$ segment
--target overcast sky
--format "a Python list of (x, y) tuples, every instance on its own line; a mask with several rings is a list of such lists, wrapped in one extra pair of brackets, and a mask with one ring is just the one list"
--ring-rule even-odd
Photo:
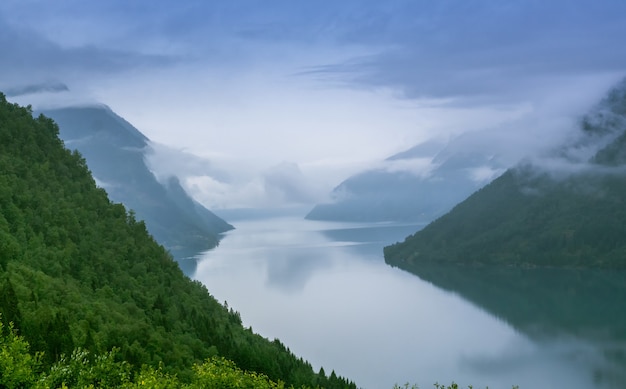
[(470, 131), (492, 135), (504, 152), (517, 156), (565, 137), (572, 123), (614, 83), (626, 74), (626, 0), (576, 0), (526, 1), (474, 0), (373, 1), (365, 0), (273, 1), (57, 0), (1, 0), (0, 5), (0, 90), (13, 91), (35, 83), (65, 83), (70, 90), (50, 96), (23, 95), (12, 98), (22, 103), (101, 102), (113, 109), (159, 145), (152, 164), (158, 170), (186, 175), (186, 183), (203, 202), (213, 208), (263, 206), (317, 201), (349, 175), (432, 137), (446, 138)]

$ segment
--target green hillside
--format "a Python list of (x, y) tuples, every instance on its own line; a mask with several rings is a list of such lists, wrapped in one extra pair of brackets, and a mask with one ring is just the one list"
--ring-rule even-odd
[[(555, 153), (559, 163), (567, 168), (555, 169), (528, 163), (510, 170), (471, 196), (448, 213), (404, 241), (385, 248), (385, 259), (390, 264), (403, 267), (424, 263), (498, 264), (524, 266), (539, 266), (625, 268), (626, 262), (626, 157), (626, 82), (622, 82), (581, 121), (582, 129), (580, 139)], [(581, 155), (593, 151), (587, 160), (574, 160), (573, 155)]]
[(194, 374), (192, 366), (216, 355), (235, 362), (239, 368), (265, 374), (272, 380), (300, 386), (356, 387), (333, 373), (328, 377), (313, 372), (310, 364), (295, 356), (277, 340), (270, 341), (243, 327), (238, 313), (217, 302), (201, 284), (186, 277), (167, 251), (147, 233), (145, 224), (119, 204), (112, 203), (104, 190), (97, 187), (81, 155), (67, 150), (58, 136), (59, 129), (53, 121), (43, 116), (33, 119), (31, 110), (9, 103), (0, 93), (0, 313), (6, 330), (12, 321), (20, 336), (29, 343), (31, 353), (43, 352), (40, 369), (44, 371), (61, 358), (79, 347), (101, 356), (117, 347), (116, 358), (128, 363), (132, 371), (138, 371), (142, 365), (157, 367), (162, 364), (164, 373), (174, 374), (183, 382), (190, 381)]

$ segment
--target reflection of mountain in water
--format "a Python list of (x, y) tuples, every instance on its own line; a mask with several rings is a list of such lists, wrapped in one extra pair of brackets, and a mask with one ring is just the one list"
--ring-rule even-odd
[(401, 267), (440, 288), (454, 292), (494, 315), (504, 320), (540, 344), (547, 344), (553, 341), (574, 341), (586, 343), (591, 348), (579, 351), (581, 355), (571, 355), (572, 359), (588, 358), (593, 367), (598, 384), (605, 384), (613, 388), (626, 388), (626, 271), (621, 271), (538, 268), (527, 269), (501, 266), (479, 267), (454, 265), (418, 264), (402, 263)]
[[(257, 239), (263, 235), (264, 246), (255, 248), (255, 258), (267, 258), (268, 285), (289, 292), (300, 291), (314, 274), (324, 271), (333, 266), (336, 258), (364, 261), (381, 261), (383, 246), (406, 236), (421, 226), (413, 224), (409, 225), (360, 223), (322, 223), (304, 228), (310, 221), (302, 220), (298, 217), (295, 222), (283, 219), (283, 227), (263, 232), (257, 230), (253, 232)], [(238, 225), (238, 232), (244, 231), (244, 235), (250, 234), (249, 227), (260, 223), (264, 225), (275, 223), (280, 227), (281, 223), (266, 218), (263, 222), (243, 222)], [(238, 234), (227, 234), (224, 243), (220, 247), (221, 254), (233, 246), (239, 248), (250, 243), (248, 241), (233, 245), (231, 238), (237, 239)], [(284, 225), (289, 226), (290, 233), (283, 232)]]
[(312, 275), (319, 272), (332, 265), (332, 264), (325, 247), (313, 247), (305, 249), (298, 247), (289, 248), (283, 247), (282, 249), (274, 250), (266, 257), (272, 259), (267, 262), (267, 284), (282, 291), (291, 293), (301, 291), (306, 285)]
[(322, 230), (324, 235), (334, 241), (339, 241), (361, 243), (375, 244), (379, 245), (382, 251), (382, 246), (395, 241), (399, 238), (405, 237), (413, 233), (424, 225), (416, 224), (385, 224), (387, 223), (376, 224), (368, 223), (368, 224), (349, 226), (344, 226), (340, 228), (333, 228)]
[(408, 236), (424, 226), (421, 224), (407, 224), (385, 223), (368, 223), (364, 224), (351, 226), (345, 226), (327, 229), (320, 231), (325, 237), (335, 242), (342, 242), (346, 244), (345, 248), (362, 259), (371, 259), (379, 262), (384, 246)]

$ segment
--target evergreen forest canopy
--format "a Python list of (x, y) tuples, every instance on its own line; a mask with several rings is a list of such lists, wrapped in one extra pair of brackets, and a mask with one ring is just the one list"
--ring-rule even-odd
[[(0, 351), (1, 387), (28, 387), (33, 381), (19, 381), (20, 372), (27, 372), (29, 366), (44, 377), (57, 377), (49, 385), (56, 388), (68, 379), (61, 374), (72, 370), (69, 366), (88, 365), (90, 373), (122, 370), (135, 377), (173, 377), (181, 383), (198, 383), (203, 370), (216, 368), (240, 376), (245, 373), (278, 384), (282, 380), (286, 385), (337, 388), (356, 388), (355, 384), (334, 374), (315, 373), (310, 364), (294, 355), (278, 340), (270, 341), (243, 327), (238, 313), (215, 300), (203, 285), (186, 277), (168, 252), (148, 234), (145, 224), (119, 204), (112, 203), (103, 189), (97, 187), (82, 156), (76, 151), (70, 152), (59, 138), (59, 128), (52, 120), (42, 115), (33, 118), (31, 109), (9, 103), (0, 93), (0, 306), (2, 341)], [(90, 383), (97, 386), (105, 386), (96, 375)]]
[[(526, 163), (508, 171), (458, 205), (452, 210), (402, 242), (386, 247), (384, 251), (386, 263), (404, 268), (415, 268), (417, 264), (440, 263), (475, 265), (495, 264), (536, 267), (545, 266), (595, 268), (626, 268), (626, 241), (623, 236), (626, 229), (626, 79), (618, 85), (581, 121), (582, 135), (574, 144), (566, 145), (551, 157), (564, 167), (557, 169)], [(589, 152), (593, 150), (586, 160), (577, 160), (576, 156)]]

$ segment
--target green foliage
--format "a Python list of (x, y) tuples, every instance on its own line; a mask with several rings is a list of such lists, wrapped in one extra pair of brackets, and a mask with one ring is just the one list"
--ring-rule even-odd
[[(93, 382), (93, 375), (80, 373), (87, 364), (97, 376), (113, 382), (106, 369), (129, 369), (133, 374), (141, 371), (143, 365), (162, 370), (150, 373), (174, 377), (187, 384), (194, 376), (193, 366), (212, 356), (219, 355), (235, 362), (239, 368), (265, 375), (274, 382), (283, 381), (289, 386), (313, 385), (321, 380), (308, 363), (296, 357), (278, 341), (270, 341), (242, 327), (239, 314), (218, 303), (202, 284), (186, 277), (168, 252), (148, 234), (144, 222), (138, 220), (120, 204), (111, 203), (105, 191), (97, 187), (81, 155), (64, 148), (55, 123), (43, 116), (33, 119), (31, 110), (10, 103), (0, 93), (0, 265), (2, 269), (0, 311), (13, 321), (47, 374), (52, 386), (65, 382)], [(327, 387), (357, 387), (343, 378), (338, 378)], [(103, 358), (100, 362), (85, 359), (87, 351)], [(116, 359), (105, 351), (119, 349)]]
[(194, 366), (194, 372), (189, 383), (183, 383), (174, 375), (170, 375), (164, 372), (162, 366), (156, 368), (145, 366), (133, 375), (128, 362), (116, 360), (118, 349), (96, 356), (82, 349), (76, 349), (69, 357), (64, 355), (44, 373), (39, 371), (38, 354), (34, 357), (28, 353), (29, 345), (25, 340), (16, 334), (11, 326), (6, 334), (0, 338), (0, 387), (9, 389), (31, 387), (37, 389), (60, 388), (123, 388), (130, 389), (137, 388), (180, 389), (220, 388), (229, 389), (246, 388), (263, 389), (281, 389), (286, 387), (282, 381), (274, 382), (265, 375), (241, 370), (233, 362), (220, 357), (214, 357)]
[(58, 362), (52, 365), (48, 372), (42, 375), (37, 382), (37, 387), (42, 388), (58, 388), (64, 385), (70, 387), (82, 388), (89, 387), (100, 387), (111, 388), (118, 387), (130, 381), (131, 374), (129, 365), (125, 361), (117, 362), (113, 359), (117, 350), (94, 357), (88, 351), (81, 349), (75, 349), (70, 356), (63, 355)]
[(121, 387), (127, 389), (149, 388), (154, 389), (175, 389), (183, 387), (177, 377), (168, 374), (164, 372), (162, 366), (156, 369), (148, 366), (144, 366), (139, 373), (137, 373), (132, 381), (127, 382)]
[(5, 328), (0, 320), (0, 387), (9, 389), (16, 388), (30, 387), (35, 381), (35, 376), (39, 368), (40, 353), (33, 355), (29, 354), (29, 345), (25, 340), (17, 335), (16, 331), (11, 324)]
[(195, 370), (196, 375), (194, 381), (189, 387), (191, 389), (213, 388), (220, 389), (243, 389), (247, 388), (268, 389), (280, 389), (284, 388), (284, 384), (280, 381), (276, 382), (271, 381), (267, 376), (261, 374), (245, 372), (241, 370), (231, 361), (221, 358), (213, 358), (209, 360), (205, 363), (200, 365), (196, 365)]

